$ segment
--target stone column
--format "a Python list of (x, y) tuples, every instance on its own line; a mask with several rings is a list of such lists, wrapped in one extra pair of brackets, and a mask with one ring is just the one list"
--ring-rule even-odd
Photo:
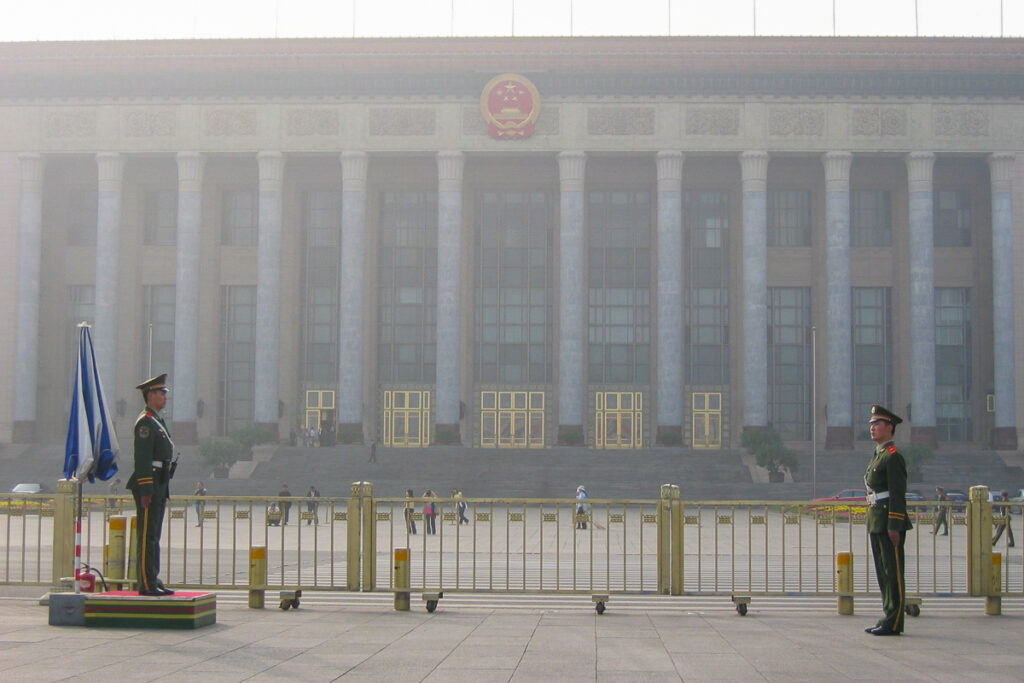
[(844, 151), (827, 152), (823, 156), (826, 185), (826, 278), (827, 314), (826, 321), (827, 409), (826, 449), (851, 450), (853, 445), (852, 400), (852, 307), (850, 245), (850, 173), (852, 154)]
[(767, 400), (767, 289), (766, 269), (767, 247), (767, 166), (770, 157), (765, 151), (751, 151), (740, 154), (743, 198), (743, 302), (744, 358), (743, 375), (744, 397), (744, 430), (768, 427)]
[(995, 417), (992, 447), (999, 450), (1017, 450), (1018, 444), (1016, 421), (1014, 304), (1013, 220), (1013, 171), (1016, 160), (1013, 152), (1000, 152), (989, 156), (992, 210), (993, 284), (993, 349), (995, 404)]
[(440, 151), (436, 158), (438, 170), (438, 203), (436, 343), (436, 399), (434, 403), (437, 441), (443, 443), (460, 443), (460, 384), (461, 348), (460, 329), (461, 311), (462, 219), (464, 154), (459, 151)]
[(911, 442), (934, 446), (936, 442), (935, 425), (935, 341), (933, 193), (932, 180), (935, 156), (932, 152), (912, 152), (906, 156), (909, 196), (909, 236), (911, 372)]
[(18, 285), (14, 423), (12, 440), (16, 443), (32, 443), (35, 439), (36, 406), (37, 394), (42, 215), (42, 189), (46, 159), (41, 154), (25, 153), (19, 155), (21, 178)]
[(657, 241), (656, 245), (657, 271), (657, 444), (678, 445), (682, 442), (683, 384), (683, 294), (684, 290), (682, 220), (682, 170), (685, 156), (679, 151), (661, 151), (656, 154), (657, 182)]
[(558, 354), (559, 416), (559, 443), (573, 442), (573, 434), (583, 435), (583, 410), (585, 387), (584, 361), (585, 315), (587, 307), (585, 277), (584, 186), (586, 155), (583, 151), (565, 151), (558, 154), (560, 177), (560, 258), (558, 268), (560, 285)]
[(174, 375), (170, 380), (173, 386), (174, 418), (173, 434), (176, 442), (193, 445), (198, 442), (197, 423), (197, 374), (200, 242), (203, 174), (206, 158), (198, 152), (180, 152), (176, 155), (178, 170), (177, 256), (175, 290), (174, 357)]
[(120, 153), (102, 152), (96, 155), (98, 171), (98, 205), (96, 251), (95, 296), (95, 325), (92, 335), (94, 342), (97, 367), (104, 385), (110, 396), (115, 397), (119, 395), (117, 377), (117, 350), (119, 336), (118, 319), (118, 301), (121, 213), (124, 159)]
[(339, 381), (337, 401), (338, 440), (350, 442), (363, 440), (363, 400), (364, 274), (368, 155), (364, 151), (341, 152), (342, 176), (342, 215), (339, 356)]
[(259, 180), (256, 315), (255, 383), (254, 390), (254, 422), (278, 434), (279, 397), (278, 393), (281, 289), (281, 265), (284, 155), (278, 151), (262, 151), (257, 154)]

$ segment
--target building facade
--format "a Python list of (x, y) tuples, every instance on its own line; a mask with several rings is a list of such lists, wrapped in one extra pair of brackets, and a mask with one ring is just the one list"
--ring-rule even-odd
[(0, 441), (62, 440), (72, 375), (77, 322), (91, 322), (99, 367), (122, 430), (139, 408), (134, 385), (153, 374), (170, 372), (172, 431), (186, 443), (256, 423), (286, 435), (314, 429), (323, 439), (414, 447), (440, 442), (481, 447), (737, 447), (745, 429), (775, 427), (787, 441), (847, 450), (866, 437), (868, 406), (881, 402), (906, 417), (913, 442), (1015, 450), (1024, 412), (1017, 400), (1024, 278), (1015, 277), (1024, 242), (1024, 41), (1011, 39), (745, 38), (471, 38), (453, 39), (165, 41), (0, 44), (0, 233), (8, 246), (0, 257)]

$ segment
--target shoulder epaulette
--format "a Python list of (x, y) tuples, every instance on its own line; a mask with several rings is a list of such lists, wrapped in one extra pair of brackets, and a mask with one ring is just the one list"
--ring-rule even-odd
[(887, 447), (887, 450), (889, 454), (896, 454), (898, 451), (894, 445), (890, 443)]

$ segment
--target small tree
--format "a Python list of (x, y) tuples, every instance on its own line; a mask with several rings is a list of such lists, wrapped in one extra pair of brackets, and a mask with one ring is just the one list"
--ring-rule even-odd
[(238, 445), (240, 456), (247, 456), (251, 455), (253, 446), (259, 444), (271, 442), (276, 440), (276, 434), (269, 429), (255, 425), (251, 425), (231, 431), (230, 439)]
[(199, 444), (199, 453), (205, 466), (212, 470), (215, 477), (223, 477), (227, 475), (227, 471), (238, 459), (241, 450), (239, 444), (233, 440), (206, 438)]
[(746, 430), (743, 435), (743, 446), (751, 453), (755, 455), (757, 465), (768, 470), (770, 481), (782, 481), (783, 470), (788, 470), (792, 473), (798, 469), (799, 463), (795, 453), (785, 446), (778, 432), (772, 428)]
[(922, 480), (924, 464), (933, 457), (934, 453), (933, 449), (929, 445), (918, 443), (916, 444), (908, 444), (899, 448), (899, 452), (903, 457), (906, 464), (908, 481), (918, 482)]

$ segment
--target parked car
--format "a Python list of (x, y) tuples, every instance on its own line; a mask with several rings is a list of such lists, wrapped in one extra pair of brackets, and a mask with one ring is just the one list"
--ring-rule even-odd
[(816, 498), (811, 501), (810, 509), (818, 515), (827, 515), (833, 512), (838, 516), (843, 517), (849, 516), (850, 512), (863, 513), (867, 511), (867, 491), (863, 489), (843, 489), (830, 496)]
[(50, 493), (50, 491), (43, 485), (39, 483), (19, 483), (12, 488), (10, 492), (17, 494), (29, 494)]
[(947, 498), (952, 504), (952, 511), (960, 513), (966, 511), (966, 504), (969, 500), (969, 496), (965, 492), (958, 490), (947, 490), (946, 493)]

